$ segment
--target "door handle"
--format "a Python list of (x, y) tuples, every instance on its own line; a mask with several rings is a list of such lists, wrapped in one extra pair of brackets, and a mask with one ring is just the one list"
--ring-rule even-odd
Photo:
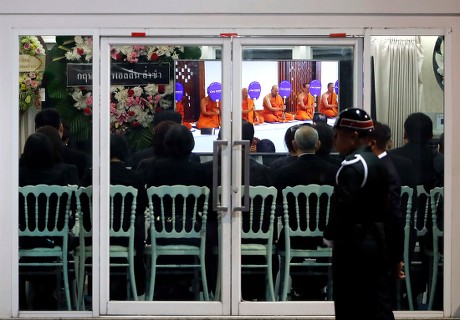
[(218, 170), (219, 166), (220, 154), (218, 148), (220, 146), (228, 146), (228, 141), (220, 140), (217, 140), (213, 141), (213, 154), (212, 177), (212, 190), (213, 197), (212, 202), (212, 206), (214, 211), (224, 211), (224, 212), (228, 211), (228, 206), (219, 206), (217, 205), (218, 193)]
[[(249, 140), (240, 140), (234, 142), (234, 145), (240, 145), (244, 148), (244, 153), (243, 174), (244, 172), (243, 179), (244, 186), (243, 190), (244, 206), (240, 207), (234, 207), (235, 212), (236, 211), (249, 211), (249, 167), (250, 155), (249, 157), (250, 151), (250, 144)], [(231, 186), (236, 188), (239, 186)], [(235, 192), (238, 190), (234, 190)]]

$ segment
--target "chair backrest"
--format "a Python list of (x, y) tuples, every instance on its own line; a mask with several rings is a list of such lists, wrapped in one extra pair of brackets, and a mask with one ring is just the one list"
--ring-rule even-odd
[(150, 233), (153, 245), (155, 239), (162, 238), (174, 238), (179, 239), (183, 238), (192, 239), (200, 239), (204, 240), (206, 229), (207, 214), (208, 208), (209, 188), (192, 185), (174, 185), (170, 186), (164, 185), (156, 187), (152, 186), (147, 189), (147, 193), (149, 201), (150, 223)]
[(134, 241), (134, 228), (136, 212), (136, 198), (138, 193), (137, 189), (131, 186), (117, 185), (110, 185), (110, 237), (129, 237), (130, 241)]
[(75, 192), (76, 196), (77, 210), (77, 217), (78, 221), (77, 221), (79, 228), (79, 233), (80, 241), (84, 241), (84, 239), (92, 236), (92, 215), (93, 211), (92, 204), (92, 185), (87, 187), (79, 187)]
[(434, 187), (430, 192), (430, 201), (432, 216), (433, 234), (433, 238), (435, 238), (443, 236), (443, 213), (444, 191), (444, 187)]
[(283, 197), (284, 223), (290, 226), (289, 230), (290, 236), (317, 237), (321, 237), (329, 218), (330, 207), (333, 190), (333, 186), (327, 185), (310, 184), (308, 185), (299, 185), (292, 187), (287, 187), (282, 190)]
[(249, 211), (242, 213), (242, 226), (241, 239), (267, 239), (271, 244), (273, 239), (274, 222), (275, 214), (277, 191), (276, 187), (256, 186), (250, 186), (249, 189), (250, 204)]
[(401, 186), (401, 209), (403, 214), (405, 214), (404, 237), (404, 256), (407, 260), (406, 261), (407, 264), (409, 257), (410, 235), (412, 227), (411, 228), (412, 214), (413, 209), (412, 204), (414, 193), (413, 187), (405, 186)]
[[(70, 207), (70, 201), (73, 190), (73, 188), (66, 186), (38, 184), (20, 187), (19, 190), (20, 197), (19, 198), (20, 203), (19, 218), (19, 236), (24, 237), (41, 237), (45, 236), (54, 237), (63, 237), (67, 242), (68, 230), (68, 226)], [(63, 245), (68, 246), (65, 242)]]
[(430, 196), (430, 192), (426, 191), (423, 185), (417, 185), (416, 196), (417, 201), (414, 205), (416, 206), (416, 210), (413, 217), (413, 227), (416, 231), (418, 236), (424, 236), (428, 232), (429, 224), (431, 224), (431, 219), (428, 219), (431, 217)]

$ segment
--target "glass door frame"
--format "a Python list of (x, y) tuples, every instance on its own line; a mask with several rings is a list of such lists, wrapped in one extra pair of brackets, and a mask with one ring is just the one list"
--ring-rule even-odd
[[(324, 37), (314, 38), (306, 36), (286, 37), (249, 37), (235, 37), (232, 42), (233, 62), (232, 76), (233, 80), (232, 94), (233, 98), (233, 124), (234, 139), (232, 144), (236, 150), (233, 155), (234, 164), (231, 169), (241, 168), (241, 160), (240, 149), (235, 146), (234, 141), (240, 138), (241, 124), (241, 109), (242, 67), (244, 46), (261, 46), (265, 47), (274, 46), (353, 46), (353, 97), (357, 107), (362, 107), (363, 97), (363, 65), (362, 61), (363, 47), (363, 38), (359, 37), (334, 39)], [(250, 316), (275, 315), (298, 316), (304, 315), (327, 316), (334, 316), (334, 310), (333, 301), (328, 301), (260, 302), (241, 301), (241, 275), (240, 268), (241, 260), (240, 249), (241, 237), (240, 233), (241, 225), (240, 212), (236, 212), (232, 206), (232, 247), (232, 300), (232, 315)], [(232, 185), (233, 199), (232, 203), (240, 207), (241, 197), (240, 187), (242, 182), (237, 183), (241, 175), (231, 175), (235, 181)]]
[[(174, 45), (183, 46), (187, 45), (218, 46), (222, 47), (222, 119), (223, 123), (229, 123), (231, 109), (226, 107), (226, 101), (231, 101), (230, 89), (231, 85), (230, 73), (231, 59), (231, 47), (229, 39), (217, 37), (205, 37), (201, 38), (183, 37), (103, 37), (99, 40), (101, 44), (100, 51), (100, 67), (101, 107), (99, 111), (99, 121), (100, 127), (99, 138), (101, 147), (99, 151), (100, 157), (98, 164), (100, 168), (100, 200), (98, 204), (99, 212), (107, 212), (109, 200), (109, 188), (110, 175), (108, 166), (109, 160), (109, 148), (103, 146), (109, 146), (110, 120), (109, 114), (110, 106), (110, 49), (111, 45), (121, 46), (126, 45), (145, 45), (154, 43), (158, 45)], [(100, 248), (100, 277), (99, 281), (100, 291), (100, 315), (166, 315), (173, 316), (188, 315), (220, 315), (229, 314), (229, 310), (230, 298), (228, 293), (229, 287), (223, 287), (222, 301), (205, 301), (201, 302), (185, 301), (154, 301), (150, 302), (130, 301), (109, 301), (109, 265), (108, 242), (109, 219), (107, 215), (100, 215), (100, 232), (99, 236)], [(224, 251), (221, 255), (223, 269), (222, 276), (223, 283), (230, 283), (229, 273), (230, 259), (229, 251)], [(223, 175), (222, 180), (223, 191), (222, 200), (222, 207), (229, 207), (230, 184), (227, 175)], [(230, 148), (224, 148), (222, 156), (222, 172), (230, 172)], [(223, 125), (222, 130), (222, 140), (229, 139), (231, 132), (230, 127)], [(224, 215), (223, 234), (228, 234), (230, 215)], [(231, 244), (226, 240), (222, 245), (224, 249)]]

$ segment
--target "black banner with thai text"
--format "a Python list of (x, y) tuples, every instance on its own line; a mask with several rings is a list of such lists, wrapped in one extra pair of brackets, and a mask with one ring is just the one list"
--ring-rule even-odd
[[(111, 63), (110, 77), (111, 85), (135, 86), (139, 85), (156, 84), (169, 84), (170, 80), (170, 65), (167, 63), (163, 64), (151, 63)], [(92, 64), (86, 63), (69, 63), (67, 66), (67, 87), (92, 86)]]

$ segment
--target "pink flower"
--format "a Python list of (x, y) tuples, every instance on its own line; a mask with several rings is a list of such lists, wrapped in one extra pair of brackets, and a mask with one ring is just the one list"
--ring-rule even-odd
[(26, 50), (30, 50), (31, 46), (30, 43), (26, 42), (25, 44), (24, 42), (23, 48)]
[(29, 72), (29, 76), (31, 79), (35, 79), (36, 77), (36, 76), (35, 72)]
[(79, 55), (83, 55), (84, 54), (84, 50), (81, 48), (77, 48), (77, 50), (76, 50)]
[(133, 89), (129, 89), (128, 92), (128, 96), (131, 97), (134, 95), (134, 90)]
[(132, 52), (127, 58), (129, 62), (134, 63), (138, 62), (137, 54), (136, 52)]
[(30, 87), (37, 88), (38, 87), (38, 83), (34, 80), (32, 80), (30, 84), (32, 86)]
[(25, 84), (27, 85), (31, 85), (32, 80), (30, 78), (26, 78), (24, 81)]
[(92, 111), (90, 107), (87, 107), (83, 109), (83, 113), (88, 116), (92, 114)]
[(132, 122), (132, 127), (135, 128), (139, 126), (139, 122), (135, 121)]
[(85, 101), (88, 106), (91, 106), (93, 102), (93, 98), (91, 95), (90, 97), (85, 100), (87, 101)]
[(133, 117), (135, 114), (135, 112), (131, 110), (129, 112), (128, 110), (128, 115), (129, 117)]

